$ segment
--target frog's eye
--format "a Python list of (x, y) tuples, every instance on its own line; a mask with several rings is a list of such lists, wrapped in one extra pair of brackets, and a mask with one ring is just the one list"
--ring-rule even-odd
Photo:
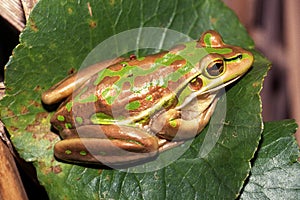
[(220, 76), (225, 72), (226, 68), (224, 59), (221, 55), (213, 53), (207, 55), (200, 61), (199, 65), (203, 75), (209, 78), (215, 78)]
[(212, 61), (214, 62), (209, 63), (209, 64), (206, 69), (206, 73), (211, 77), (216, 77), (220, 75), (224, 72), (225, 66), (224, 68), (224, 63), (223, 59), (219, 59), (217, 60)]

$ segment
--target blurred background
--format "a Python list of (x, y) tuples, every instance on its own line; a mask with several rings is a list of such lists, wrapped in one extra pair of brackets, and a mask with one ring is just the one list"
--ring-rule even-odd
[[(297, 62), (300, 55), (300, 1), (296, 0), (223, 0), (238, 16), (240, 20), (245, 26), (256, 44), (256, 48), (264, 54), (273, 64), (264, 83), (264, 87), (262, 93), (264, 121), (269, 121), (280, 120), (288, 118), (294, 118), (300, 124), (300, 67)], [(18, 43), (19, 34), (22, 30), (29, 14), (34, 5), (39, 0), (1, 0), (0, 9), (0, 83), (3, 79), (3, 67), (6, 63), (13, 49)], [(298, 131), (297, 136), (300, 145), (300, 132)], [(4, 86), (0, 84), (0, 93)]]
[[(300, 57), (300, 1), (296, 0), (245, 0), (241, 1), (235, 0), (223, 0), (238, 16), (241, 22), (244, 24), (255, 43), (256, 49), (262, 52), (272, 63), (272, 67), (267, 76), (264, 83), (264, 87), (261, 94), (263, 103), (263, 115), (264, 121), (269, 121), (280, 120), (288, 118), (296, 119), (297, 123), (300, 124), (300, 67), (297, 62)], [(298, 129), (296, 136), (300, 145), (300, 132)]]

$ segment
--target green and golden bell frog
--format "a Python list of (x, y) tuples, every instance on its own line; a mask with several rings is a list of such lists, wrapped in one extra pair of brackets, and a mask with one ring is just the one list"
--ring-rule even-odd
[(199, 40), (187, 42), (176, 46), (168, 51), (140, 58), (133, 56), (127, 59), (119, 58), (98, 63), (69, 76), (42, 94), (42, 101), (46, 104), (54, 104), (65, 99), (51, 119), (52, 126), (59, 131), (62, 140), (55, 144), (54, 151), (56, 158), (70, 162), (112, 165), (120, 166), (156, 158), (159, 153), (177, 143), (194, 137), (205, 127), (214, 111), (220, 89), (233, 82), (246, 73), (253, 63), (253, 55), (240, 47), (225, 44), (217, 31), (210, 30), (203, 33)]

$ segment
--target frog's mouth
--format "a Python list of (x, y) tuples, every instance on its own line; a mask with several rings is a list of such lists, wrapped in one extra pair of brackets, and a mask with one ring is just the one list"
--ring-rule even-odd
[(227, 86), (228, 85), (229, 85), (237, 80), (244, 75), (239, 75), (241, 76), (238, 76), (235, 78), (227, 82), (216, 87), (211, 89), (204, 92), (199, 92), (199, 94), (195, 96), (197, 96), (202, 94), (209, 93), (213, 93)]

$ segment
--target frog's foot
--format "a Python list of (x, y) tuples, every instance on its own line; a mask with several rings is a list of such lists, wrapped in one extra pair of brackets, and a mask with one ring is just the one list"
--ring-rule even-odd
[(58, 158), (66, 161), (83, 163), (96, 164), (102, 163), (102, 165), (106, 165), (112, 167), (118, 167), (134, 165), (136, 163), (147, 162), (156, 158), (158, 154), (158, 149), (159, 147), (157, 138), (138, 128), (134, 127), (111, 125), (86, 125), (77, 129), (79, 138), (69, 138), (61, 141), (56, 144), (54, 149), (55, 155)]

